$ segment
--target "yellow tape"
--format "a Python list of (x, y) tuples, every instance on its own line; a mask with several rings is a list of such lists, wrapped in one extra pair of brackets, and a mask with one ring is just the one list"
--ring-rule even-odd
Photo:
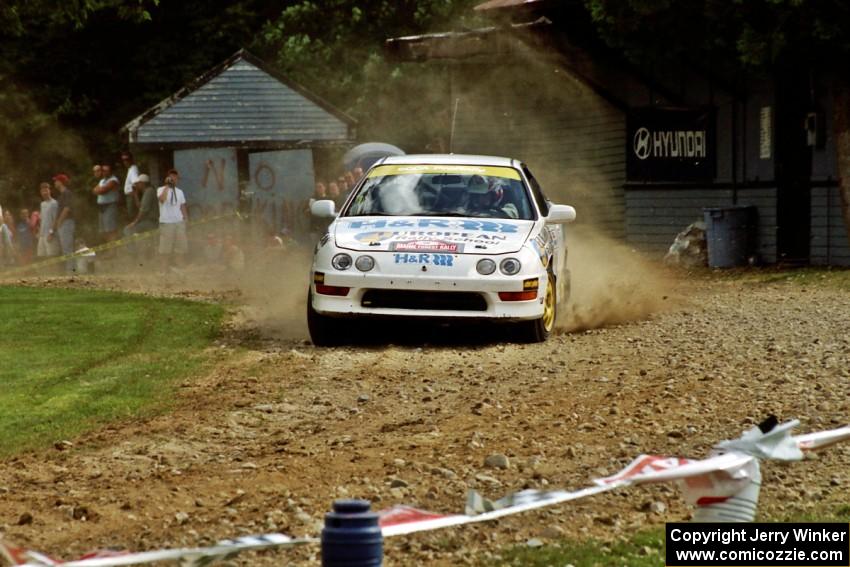
[(369, 172), (368, 177), (379, 177), (389, 175), (418, 174), (446, 174), (483, 175), (517, 180), (521, 179), (518, 171), (510, 167), (492, 166), (462, 165), (448, 164), (440, 165), (418, 164), (410, 165), (380, 165)]
[[(61, 263), (75, 257), (83, 257), (88, 255), (92, 252), (100, 252), (123, 246), (146, 239), (151, 238), (159, 233), (159, 228), (136, 234), (117, 240), (105, 243), (91, 248), (87, 248), (84, 252), (76, 252), (62, 256), (57, 256), (31, 264), (4, 271), (0, 271), (0, 278), (8, 277), (49, 266)], [(241, 220), (244, 217), (238, 212), (233, 212), (202, 219), (194, 222), (188, 227), (192, 227), (235, 216)]]

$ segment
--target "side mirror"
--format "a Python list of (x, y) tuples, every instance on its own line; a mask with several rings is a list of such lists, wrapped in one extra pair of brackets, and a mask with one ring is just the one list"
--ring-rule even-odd
[(311, 210), (312, 215), (322, 218), (332, 218), (336, 216), (335, 207), (335, 202), (332, 200), (317, 200), (312, 203)]
[(560, 205), (554, 204), (550, 206), (549, 214), (545, 219), (547, 223), (558, 224), (563, 224), (573, 222), (576, 218), (576, 211), (572, 206), (566, 205)]

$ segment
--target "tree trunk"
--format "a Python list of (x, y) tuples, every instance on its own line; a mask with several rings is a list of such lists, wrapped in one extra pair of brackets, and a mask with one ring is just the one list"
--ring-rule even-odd
[(837, 171), (843, 218), (849, 245), (850, 243), (850, 77), (842, 75), (835, 80), (833, 103), (833, 127), (836, 145), (837, 161)]

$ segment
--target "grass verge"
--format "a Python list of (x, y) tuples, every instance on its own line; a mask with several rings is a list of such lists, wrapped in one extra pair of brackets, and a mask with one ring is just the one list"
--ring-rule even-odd
[(97, 291), (0, 287), (0, 447), (0, 456), (50, 444), (59, 439), (66, 439), (109, 421), (160, 411), (173, 399), (173, 387), (180, 379), (197, 371), (205, 359), (202, 351), (217, 334), (224, 310), (219, 306), (194, 302)]

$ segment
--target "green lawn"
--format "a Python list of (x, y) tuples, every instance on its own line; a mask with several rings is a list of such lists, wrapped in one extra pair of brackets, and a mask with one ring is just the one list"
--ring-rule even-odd
[(75, 435), (109, 421), (159, 411), (170, 403), (175, 383), (199, 369), (205, 358), (202, 351), (217, 334), (224, 309), (218, 306), (193, 302), (96, 291), (0, 287), (0, 456), (43, 446)]

